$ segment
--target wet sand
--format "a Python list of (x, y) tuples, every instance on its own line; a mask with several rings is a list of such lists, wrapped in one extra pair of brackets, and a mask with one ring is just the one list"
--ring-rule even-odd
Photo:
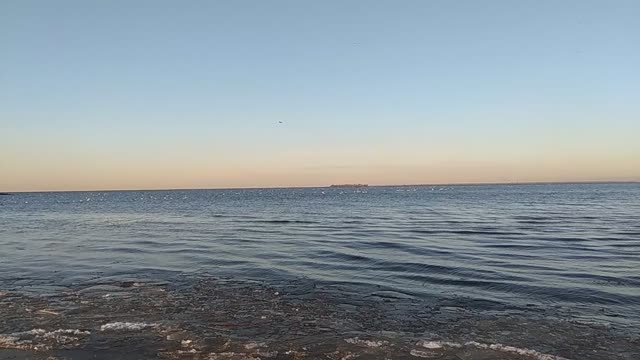
[(46, 295), (13, 291), (0, 292), (0, 359), (342, 359), (375, 359), (530, 360), (637, 359), (640, 352), (640, 337), (632, 330), (611, 325), (580, 322), (553, 309), (528, 308), (507, 308), (499, 304), (468, 302), (464, 299), (420, 300), (387, 291), (347, 292), (338, 287), (303, 281), (272, 285), (255, 282), (204, 277), (179, 284), (157, 282), (125, 281), (97, 281), (72, 288), (57, 288)]

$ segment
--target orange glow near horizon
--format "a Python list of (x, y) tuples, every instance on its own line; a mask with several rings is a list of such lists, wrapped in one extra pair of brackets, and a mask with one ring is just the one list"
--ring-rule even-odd
[(602, 1), (586, 4), (522, 2), (459, 3), (420, 1), (400, 5), (387, 1), (365, 6), (354, 2), (297, 2), (248, 6), (235, 2), (210, 1), (194, 6), (134, 2), (44, 2), (2, 1), (0, 5), (0, 185), (1, 192), (71, 190), (325, 186), (336, 183), (405, 184), (622, 181), (640, 181), (640, 47), (634, 46), (640, 33), (639, 2), (618, 7)]
[(636, 156), (545, 156), (520, 155), (511, 159), (507, 156), (491, 159), (479, 158), (477, 154), (441, 154), (423, 159), (396, 154), (396, 158), (380, 154), (344, 153), (341, 157), (339, 152), (276, 154), (257, 156), (252, 160), (240, 157), (235, 158), (236, 163), (220, 158), (192, 157), (169, 157), (145, 158), (132, 153), (130, 157), (114, 158), (95, 156), (66, 155), (26, 156), (19, 158), (2, 158), (0, 165), (3, 174), (0, 180), (0, 192), (38, 191), (217, 188), (324, 186), (339, 183), (364, 183), (375, 185), (482, 183), (604, 181), (640, 181), (640, 159)]

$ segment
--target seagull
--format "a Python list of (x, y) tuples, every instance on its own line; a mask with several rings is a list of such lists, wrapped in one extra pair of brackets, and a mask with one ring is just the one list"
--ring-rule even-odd
[(283, 121), (278, 121), (279, 124), (283, 124)]

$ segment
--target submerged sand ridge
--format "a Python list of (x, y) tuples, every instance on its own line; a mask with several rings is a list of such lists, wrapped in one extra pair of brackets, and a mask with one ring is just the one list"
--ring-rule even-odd
[(204, 277), (179, 285), (125, 281), (106, 283), (88, 284), (43, 297), (5, 290), (0, 296), (0, 358), (36, 359), (342, 359), (429, 359), (482, 360), (486, 359), (527, 360), (637, 359), (640, 349), (640, 339), (627, 329), (618, 329), (604, 324), (582, 323), (563, 319), (562, 314), (551, 310), (502, 308), (498, 306), (464, 306), (464, 300), (428, 302), (407, 297), (344, 292), (335, 287), (311, 285), (305, 281), (269, 286), (261, 283)]

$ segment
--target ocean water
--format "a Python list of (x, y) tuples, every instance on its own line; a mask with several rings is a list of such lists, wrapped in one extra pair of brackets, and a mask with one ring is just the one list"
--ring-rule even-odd
[[(105, 358), (185, 357), (202, 358), (280, 358), (344, 356), (471, 359), (500, 358), (640, 359), (640, 183), (613, 183), (609, 184), (561, 184), (387, 187), (19, 193), (0, 198), (0, 307), (0, 358), (43, 355), (82, 358), (104, 353)], [(139, 341), (112, 346), (116, 336), (103, 328), (136, 332)], [(190, 339), (169, 340), (175, 331), (189, 334)], [(225, 326), (206, 317), (213, 312), (225, 320)], [(161, 334), (173, 347), (152, 341)], [(99, 341), (83, 332), (107, 334)], [(224, 337), (227, 348), (210, 340)], [(76, 340), (59, 340), (60, 334)]]

